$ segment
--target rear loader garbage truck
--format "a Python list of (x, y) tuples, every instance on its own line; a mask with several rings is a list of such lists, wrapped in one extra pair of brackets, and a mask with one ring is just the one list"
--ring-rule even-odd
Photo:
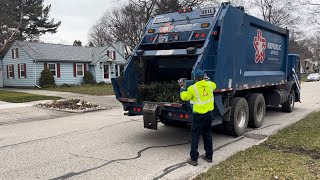
[(267, 106), (282, 107), (283, 112), (293, 112), (295, 102), (300, 102), (300, 59), (298, 55), (288, 54), (289, 31), (244, 13), (244, 7), (235, 7), (227, 3), (222, 3), (220, 7), (205, 7), (194, 9), (188, 8), (180, 10), (178, 12), (159, 15), (150, 19), (145, 28), (145, 32), (140, 43), (136, 46), (129, 59), (122, 76), (112, 80), (112, 82), (116, 97), (122, 104), (128, 115), (143, 115), (144, 128), (157, 130), (158, 122), (166, 124), (192, 123), (192, 105), (188, 102), (175, 101), (168, 103), (165, 99), (156, 101), (141, 99), (140, 86), (154, 83), (175, 82), (184, 77), (187, 88), (194, 84), (193, 73), (200, 68), (217, 86), (214, 95), (215, 99), (214, 118), (212, 126), (222, 124), (228, 133), (235, 136), (241, 136), (248, 126), (256, 128), (262, 126)]

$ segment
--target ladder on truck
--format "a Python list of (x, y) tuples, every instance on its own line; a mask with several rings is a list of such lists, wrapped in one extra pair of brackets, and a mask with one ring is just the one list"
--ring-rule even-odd
[(299, 79), (294, 68), (292, 68), (293, 75), (292, 73), (292, 75), (296, 84), (297, 88), (300, 94), (301, 92), (301, 87)]

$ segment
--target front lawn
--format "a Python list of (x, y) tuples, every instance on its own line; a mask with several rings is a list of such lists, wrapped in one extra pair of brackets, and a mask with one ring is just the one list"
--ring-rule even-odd
[(25, 93), (21, 92), (7, 91), (0, 90), (0, 101), (2, 101), (14, 103), (19, 103), (35, 101), (44, 100), (54, 100), (61, 99), (60, 97), (50, 96), (46, 96), (33, 94)]
[(246, 179), (286, 179), (290, 180), (297, 179), (320, 179), (320, 112), (317, 112), (310, 115), (304, 119), (293, 125), (280, 131), (276, 134), (270, 137), (267, 141), (262, 144), (236, 154), (232, 156), (225, 161), (213, 167), (207, 172), (202, 174), (195, 178), (196, 179)]
[(83, 85), (65, 85), (49, 88), (43, 88), (46, 90), (58, 91), (65, 92), (70, 92), (84, 94), (98, 96), (114, 95), (114, 93), (112, 85), (111, 84), (93, 85), (85, 84)]

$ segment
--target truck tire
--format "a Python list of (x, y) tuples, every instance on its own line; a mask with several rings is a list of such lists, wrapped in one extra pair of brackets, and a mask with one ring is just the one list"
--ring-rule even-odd
[(259, 93), (255, 93), (248, 96), (250, 97), (247, 98), (249, 109), (249, 126), (254, 128), (258, 128), (262, 126), (265, 115), (266, 109), (266, 105), (265, 100), (263, 95)]
[(288, 96), (288, 100), (284, 103), (282, 105), (282, 110), (283, 112), (287, 112), (289, 113), (293, 111), (295, 102), (295, 93), (293, 89), (290, 94)]
[(248, 125), (249, 115), (249, 109), (248, 104), (245, 98), (237, 97), (233, 97), (231, 100), (230, 105), (231, 103), (231, 112), (230, 121), (226, 121), (224, 122), (224, 126), (228, 134), (235, 136), (240, 136), (244, 134), (246, 129)]

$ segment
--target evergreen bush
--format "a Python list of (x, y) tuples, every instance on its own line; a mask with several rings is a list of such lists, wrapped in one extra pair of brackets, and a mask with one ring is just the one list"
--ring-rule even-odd
[(41, 72), (41, 76), (39, 80), (40, 84), (40, 86), (45, 87), (49, 87), (56, 86), (54, 77), (50, 70), (47, 68), (46, 68)]

